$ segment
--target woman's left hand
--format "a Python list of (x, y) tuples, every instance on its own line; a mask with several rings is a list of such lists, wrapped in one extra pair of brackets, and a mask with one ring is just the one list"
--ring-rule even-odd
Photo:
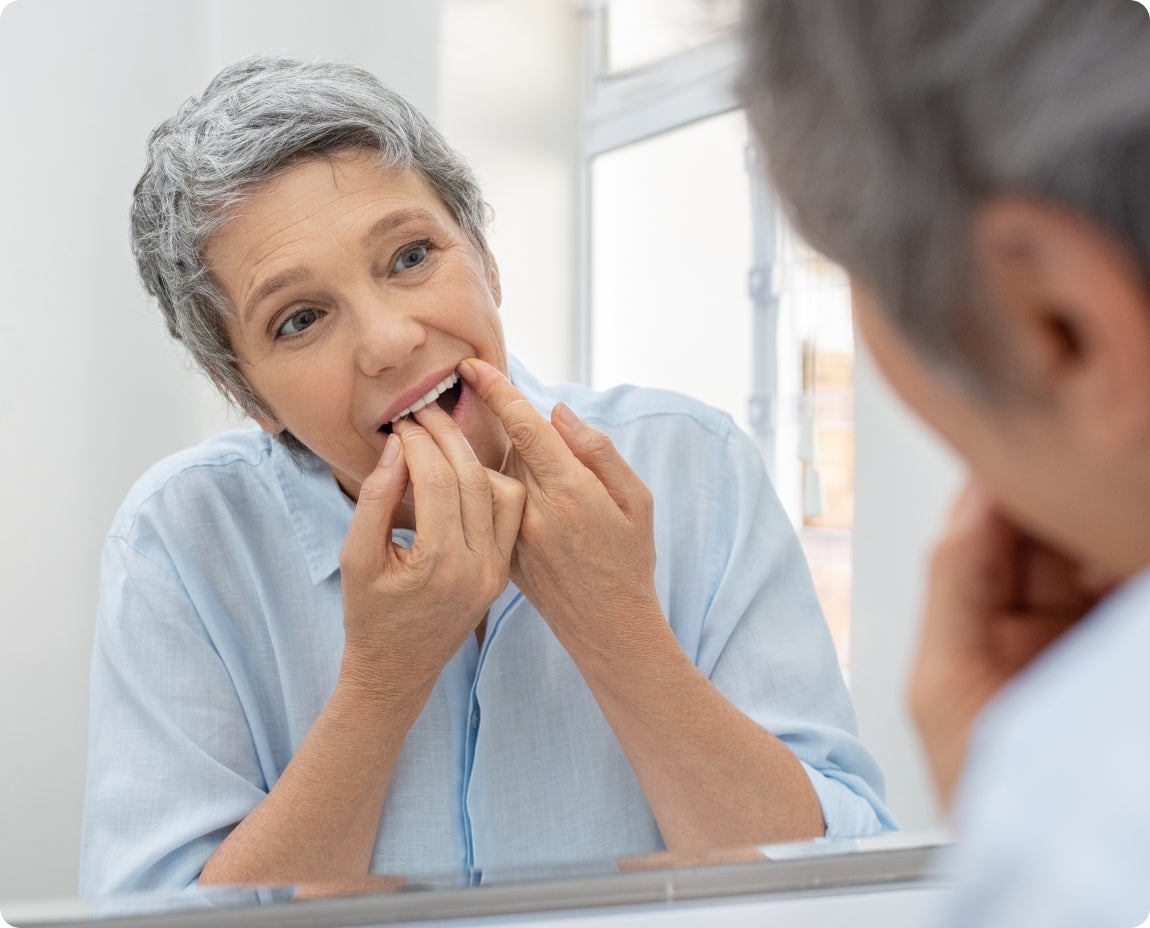
[(670, 851), (694, 854), (708, 849), (806, 839), (826, 831), (819, 800), (801, 763), (788, 747), (729, 702), (685, 654), (662, 610), (654, 585), (655, 556), (652, 494), (605, 435), (582, 422), (562, 403), (553, 410), (549, 423), (498, 370), (475, 359), (460, 364), (460, 373), (501, 421), (513, 445), (510, 473), (526, 487), (526, 503), (511, 566), (511, 577), (537, 608), (578, 667), (629, 760)]
[[(526, 503), (511, 568), (512, 579), (545, 618), (572, 657), (587, 651), (602, 653), (617, 635), (633, 636), (654, 620), (665, 625), (654, 584), (655, 555), (652, 494), (606, 436), (583, 422), (563, 403), (554, 408), (549, 423), (499, 371), (482, 361), (470, 359), (460, 366), (460, 373), (502, 423), (514, 447), (506, 471), (526, 486)], [(619, 627), (619, 617), (627, 617), (626, 627)]]

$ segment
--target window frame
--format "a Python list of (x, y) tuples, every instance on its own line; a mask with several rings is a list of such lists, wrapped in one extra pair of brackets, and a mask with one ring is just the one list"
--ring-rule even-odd
[[(598, 156), (742, 107), (737, 87), (743, 53), (737, 36), (730, 32), (696, 47), (630, 71), (605, 73), (607, 0), (583, 3), (583, 77), (579, 167), (578, 372), (583, 383), (590, 383), (592, 368), (592, 164)], [(782, 241), (777, 204), (759, 164), (757, 147), (748, 144), (745, 155), (751, 192), (752, 264), (747, 270), (747, 285), (753, 319), (750, 333), (752, 382), (748, 405), (748, 422), (773, 480), (785, 466), (780, 458), (780, 427), (779, 315), (781, 300)], [(800, 503), (793, 494), (780, 493), (793, 518)]]

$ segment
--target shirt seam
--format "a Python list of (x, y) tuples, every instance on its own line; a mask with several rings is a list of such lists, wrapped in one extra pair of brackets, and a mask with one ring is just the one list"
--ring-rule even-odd
[(167, 490), (175, 482), (185, 476), (201, 470), (226, 468), (241, 464), (252, 470), (256, 470), (271, 458), (271, 448), (265, 441), (259, 451), (259, 458), (255, 461), (239, 452), (233, 451), (227, 452), (226, 456), (218, 460), (193, 462), (179, 467), (176, 471), (167, 475), (160, 484), (149, 491), (133, 507), (130, 518), (124, 530), (120, 531), (114, 528), (108, 533), (108, 538), (120, 538), (137, 550), (133, 544), (127, 541), (128, 537), (136, 531), (138, 521), (145, 506)]

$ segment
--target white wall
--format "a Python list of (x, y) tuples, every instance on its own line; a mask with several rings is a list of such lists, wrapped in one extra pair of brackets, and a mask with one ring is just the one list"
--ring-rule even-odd
[(488, 239), (500, 265), (503, 288), (502, 318), (509, 348), (547, 383), (576, 379), (578, 372), (577, 196), (580, 38), (576, 0), (444, 0), (439, 124), (449, 139), (469, 158), (495, 214)]
[(861, 345), (856, 365), (855, 400), (855, 514), (851, 644), (851, 682), (862, 738), (876, 755), (886, 775), (888, 800), (902, 828), (909, 830), (931, 829), (941, 824), (941, 814), (904, 703), (905, 686), (916, 643), (927, 563), (932, 545), (941, 528), (961, 474), (956, 458), (910, 414), (880, 378)]

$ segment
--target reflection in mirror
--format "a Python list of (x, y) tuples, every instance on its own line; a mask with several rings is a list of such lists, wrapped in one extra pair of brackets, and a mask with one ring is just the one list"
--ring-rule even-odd
[(79, 890), (94, 895), (205, 883), (339, 881), (360, 873), (507, 866), (879, 833), (892, 827), (877, 766), (855, 736), (851, 706), (797, 540), (772, 492), (759, 449), (720, 412), (684, 395), (632, 386), (604, 391), (542, 385), (522, 359), (509, 359), (499, 320), (500, 272), (486, 240), (484, 194), (457, 152), (404, 100), (359, 67), (258, 55), (229, 65), (155, 130), (131, 207), (131, 242), (145, 285), (197, 365), (261, 427), (228, 432), (155, 465), (136, 484), (115, 518), (103, 558), (91, 684), (91, 730)]
[[(124, 0), (94, 8), (78, 0), (20, 1), (5, 8), (0, 24), (0, 114), (18, 137), (37, 141), (3, 152), (4, 241), (12, 304), (23, 307), (18, 334), (3, 322), (3, 423), (15, 446), (36, 451), (6, 459), (5, 511), (11, 515), (3, 542), (11, 569), (4, 614), (28, 618), (12, 630), (13, 672), (4, 674), (4, 704), (32, 707), (2, 718), (4, 744), (18, 746), (16, 763), (6, 765), (1, 813), (4, 833), (21, 835), (0, 865), (0, 898), (74, 895), (85, 764), (89, 664), (102, 540), (131, 484), (157, 459), (238, 424), (204, 378), (189, 373), (183, 352), (169, 344), (154, 304), (140, 290), (125, 233), (128, 194), (143, 169), (143, 141), (149, 130), (224, 64), (253, 52), (281, 49), (307, 57), (357, 61), (434, 118), (452, 143), (476, 164), (485, 195), (497, 212), (487, 240), (498, 263), (507, 346), (545, 384), (578, 378), (580, 347), (566, 336), (576, 330), (575, 222), (570, 197), (578, 169), (572, 158), (579, 122), (577, 71), (581, 24), (567, 4), (491, 3), (480, 17), (470, 3), (297, 5), (285, 17), (283, 4), (185, 3), (177, 9)], [(286, 710), (257, 717), (268, 728), (284, 726), (283, 742), (264, 756), (253, 747), (254, 768), (226, 767), (257, 792), (279, 777), (309, 729), (298, 718), (319, 714), (343, 654), (330, 637), (312, 642), (318, 681), (294, 720)], [(595, 718), (601, 704), (572, 655), (575, 643), (523, 664)], [(634, 774), (626, 750), (604, 748), (607, 759), (564, 768), (570, 778), (583, 768), (645, 809), (658, 789)], [(245, 702), (236, 682), (236, 665), (222, 661), (216, 685), (189, 676), (176, 701), (192, 710), (212, 705), (207, 695)], [(688, 551), (683, 542), (659, 550), (660, 611), (674, 613), (670, 597), (700, 595), (681, 585)], [(451, 658), (463, 665), (511, 638), (494, 617)], [(182, 640), (171, 672), (160, 677), (148, 656), (136, 671), (141, 681), (169, 688), (189, 660)], [(718, 662), (720, 646), (698, 632), (687, 650), (693, 660)], [(505, 862), (526, 863), (539, 842), (528, 827)], [(96, 746), (112, 758), (121, 750), (123, 730), (102, 729)], [(771, 577), (762, 595), (810, 597), (791, 582)], [(228, 506), (213, 515), (196, 504), (183, 525), (237, 515)], [(662, 845), (641, 837), (603, 852), (642, 853)], [(818, 688), (807, 674), (801, 686), (842, 706), (841, 687)], [(538, 783), (538, 811), (550, 812), (559, 789)], [(71, 120), (68, 137), (100, 141), (82, 148), (59, 142), (63, 113)], [(668, 519), (656, 507), (656, 528), (672, 534), (691, 524)], [(243, 712), (227, 721), (219, 713), (201, 721), (248, 729)], [(443, 718), (461, 724), (471, 706), (456, 701)], [(663, 460), (674, 460), (683, 480), (681, 444), (669, 442)], [(465, 702), (506, 697), (459, 688)], [(510, 693), (538, 702), (539, 681)], [(656, 837), (663, 823), (650, 814), (640, 833)], [(504, 803), (526, 810), (521, 793), (506, 793)], [(431, 758), (430, 770), (456, 769), (450, 760)], [(498, 468), (504, 448), (492, 448), (486, 463)], [(382, 417), (407, 386), (381, 401)], [(494, 772), (502, 755), (492, 741), (489, 756)], [(555, 396), (540, 388), (538, 403), (548, 408)], [(881, 803), (863, 800), (885, 824)], [(562, 732), (546, 720), (539, 727), (553, 737)], [(726, 787), (712, 783), (712, 794), (727, 799)], [(148, 765), (134, 759), (130, 773), (139, 775)], [(481, 261), (476, 278), (491, 282)], [(600, 733), (618, 720), (601, 717)], [(470, 335), (452, 342), (475, 348)], [(417, 769), (413, 756), (397, 769)], [(570, 795), (572, 809), (590, 808)], [(227, 650), (214, 638), (206, 650)], [(524, 87), (522, 72), (539, 76)], [(499, 734), (481, 721), (478, 732)]]

